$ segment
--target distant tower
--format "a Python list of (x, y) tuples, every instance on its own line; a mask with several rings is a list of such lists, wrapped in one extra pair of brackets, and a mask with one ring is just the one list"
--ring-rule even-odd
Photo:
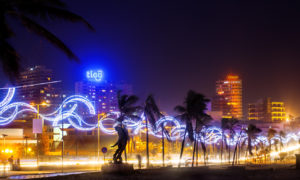
[(243, 118), (242, 97), (242, 80), (238, 77), (240, 76), (229, 74), (231, 75), (227, 75), (225, 80), (218, 80), (216, 83), (216, 95), (213, 99), (212, 104), (212, 110), (215, 111), (221, 111), (224, 118), (234, 118), (241, 119)]
[[(87, 71), (87, 77), (84, 79), (75, 83), (75, 92), (77, 95), (81, 95), (89, 99), (94, 105), (98, 114), (105, 113), (113, 112), (114, 111), (118, 111), (118, 104), (117, 93), (120, 89), (122, 92), (122, 94), (132, 94), (132, 89), (131, 85), (124, 83), (115, 83), (102, 79), (103, 74), (103, 70), (91, 70)], [(86, 115), (90, 114), (83, 109), (81, 110), (82, 115)], [(98, 79), (94, 79), (97, 78), (97, 72), (101, 72)]]
[(286, 121), (288, 117), (286, 113), (285, 106), (284, 102), (272, 101), (270, 97), (262, 99), (259, 100), (255, 103), (248, 104), (248, 120), (259, 120), (265, 122), (277, 122)]
[(53, 73), (51, 69), (47, 69), (46, 67), (42, 66), (36, 66), (28, 68), (25, 71), (21, 72), (19, 77), (17, 80), (17, 84), (20, 86), (25, 86), (17, 89), (17, 100), (29, 103), (38, 104), (44, 103), (51, 104), (56, 104), (61, 103), (61, 89), (51, 84), (36, 85), (32, 86), (34, 84), (45, 83), (53, 81)]

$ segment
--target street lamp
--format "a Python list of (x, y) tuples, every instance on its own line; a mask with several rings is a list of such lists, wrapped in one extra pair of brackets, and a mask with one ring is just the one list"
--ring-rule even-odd
[(2, 134), (3, 142), (3, 148), (5, 152), (5, 137), (9, 136), (6, 134)]
[(24, 136), (25, 140), (25, 158), (27, 159), (28, 143), (28, 139), (29, 137), (28, 136)]
[[(47, 102), (43, 102), (40, 104), (36, 104), (32, 102), (32, 103), (29, 104), (32, 106), (37, 106), (37, 110), (36, 119), (40, 119), (39, 118), (40, 105), (42, 106), (46, 106), (51, 105), (46, 103)], [(34, 134), (36, 135), (36, 140), (37, 154), (36, 152), (37, 158), (37, 166), (39, 166), (39, 148), (38, 137), (38, 133)], [(26, 150), (26, 155), (27, 153), (27, 148)]]
[(97, 157), (98, 161), (98, 162), (100, 166), (100, 120), (106, 117), (106, 114), (104, 113), (100, 113), (102, 114), (98, 114), (98, 119), (97, 117), (98, 123), (97, 133), (98, 137), (97, 136), (98, 140), (98, 147), (97, 149), (98, 153), (97, 151), (98, 155), (98, 159)]

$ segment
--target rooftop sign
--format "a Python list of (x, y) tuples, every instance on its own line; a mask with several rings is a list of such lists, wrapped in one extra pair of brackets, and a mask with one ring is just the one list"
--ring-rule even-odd
[(98, 82), (102, 81), (103, 77), (103, 71), (101, 70), (89, 70), (86, 72), (86, 76), (89, 81), (94, 81)]

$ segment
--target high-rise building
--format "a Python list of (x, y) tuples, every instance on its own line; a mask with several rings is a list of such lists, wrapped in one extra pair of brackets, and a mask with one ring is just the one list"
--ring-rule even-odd
[(287, 118), (284, 102), (276, 102), (271, 100), (271, 98), (265, 98), (253, 103), (248, 105), (248, 120), (258, 120), (266, 122), (272, 122), (285, 121)]
[(28, 68), (26, 70), (20, 73), (20, 77), (17, 80), (17, 84), (20, 86), (24, 86), (22, 87), (17, 89), (16, 94), (17, 99), (18, 101), (27, 102), (33, 104), (40, 104), (44, 103), (51, 104), (57, 104), (61, 103), (62, 98), (61, 97), (60, 89), (53, 84), (39, 84), (41, 83), (45, 83), (53, 81), (53, 73), (51, 69), (47, 69), (46, 67), (42, 66), (36, 66)]
[[(16, 100), (19, 101), (29, 103), (33, 106), (38, 109), (39, 113), (45, 113), (50, 112), (56, 108), (60, 105), (65, 95), (61, 93), (61, 88), (59, 84), (55, 84), (49, 83), (53, 81), (54, 77), (52, 70), (47, 68), (43, 66), (35, 66), (26, 69), (25, 71), (21, 72), (19, 78), (17, 78), (17, 85), (22, 87), (16, 88)], [(54, 142), (53, 137), (54, 137), (53, 128), (50, 122), (45, 121), (43, 128), (43, 133), (38, 135), (38, 137), (41, 141), (41, 144), (46, 147), (44, 153), (48, 153), (50, 147), (53, 147)], [(20, 115), (18, 118), (23, 119), (19, 121), (24, 121), (23, 127), (25, 132), (32, 132), (32, 126), (33, 122), (32, 119), (37, 118), (37, 114), (33, 113), (28, 113)]]
[(223, 80), (218, 80), (216, 83), (216, 96), (213, 98), (212, 103), (212, 110), (215, 111), (221, 111), (223, 117), (232, 118), (242, 119), (243, 118), (242, 101), (242, 80), (236, 75), (227, 75), (225, 79)]
[[(124, 94), (132, 94), (132, 90), (131, 85), (130, 85), (123, 83), (114, 83), (103, 80), (100, 78), (102, 80), (91, 80), (91, 78), (87, 77), (87, 78), (81, 81), (75, 83), (75, 93), (79, 95), (82, 95), (89, 99), (94, 105), (98, 114), (111, 112), (114, 111), (118, 111), (117, 93), (120, 89)], [(87, 113), (82, 109), (83, 114)], [(86, 72), (89, 73), (90, 71)]]

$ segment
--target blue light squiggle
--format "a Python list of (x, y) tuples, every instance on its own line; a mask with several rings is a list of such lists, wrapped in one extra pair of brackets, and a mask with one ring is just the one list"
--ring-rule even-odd
[[(92, 104), (87, 98), (78, 95), (74, 95), (65, 99), (59, 107), (51, 113), (47, 114), (39, 114), (41, 119), (52, 122), (52, 126), (57, 126), (62, 121), (66, 121), (75, 128), (79, 130), (88, 131), (92, 130), (98, 127), (98, 122), (91, 124), (78, 114), (78, 104), (82, 104), (88, 111), (89, 115), (94, 116), (96, 115), (95, 107)], [(20, 102), (11, 102), (12, 99), (15, 93), (15, 88), (9, 88), (7, 93), (3, 100), (0, 103), (0, 126), (4, 126), (10, 123), (17, 118), (17, 116), (23, 113), (38, 113), (37, 109), (28, 103)], [(158, 138), (162, 138), (162, 125), (166, 130), (165, 135), (172, 141), (183, 139), (186, 126), (177, 119), (171, 116), (164, 116), (156, 122), (156, 130), (149, 126), (149, 134)], [(213, 126), (211, 127), (204, 127), (199, 134), (195, 134), (195, 139), (206, 143), (207, 144), (219, 144), (222, 140), (222, 130), (218, 127)], [(113, 112), (99, 118), (99, 126), (102, 132), (112, 135), (117, 133), (116, 132), (113, 127), (118, 123), (115, 120), (119, 117), (119, 112)], [(145, 117), (142, 113), (140, 120), (136, 121), (137, 120), (126, 119), (123, 123), (129, 130), (131, 134), (136, 135), (141, 132), (145, 132), (146, 126)], [(232, 136), (227, 132), (224, 133), (225, 138), (224, 139), (225, 143), (230, 146), (235, 146), (237, 142), (241, 142), (247, 143), (247, 132), (239, 130)], [(276, 135), (270, 140), (271, 144), (275, 144), (275, 141), (281, 141), (285, 144), (292, 141), (298, 142), (300, 138), (300, 132), (296, 133), (288, 133), (285, 138)], [(252, 141), (252, 145), (254, 146), (262, 143), (267, 146), (269, 145), (269, 141), (267, 137), (260, 134), (256, 139)], [(110, 125), (110, 127), (106, 126)]]

